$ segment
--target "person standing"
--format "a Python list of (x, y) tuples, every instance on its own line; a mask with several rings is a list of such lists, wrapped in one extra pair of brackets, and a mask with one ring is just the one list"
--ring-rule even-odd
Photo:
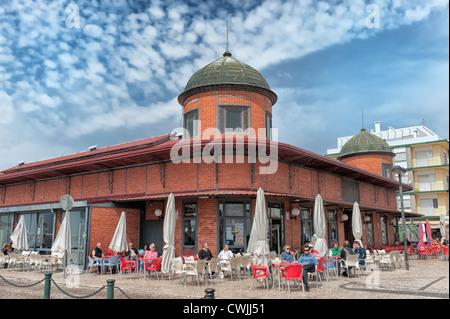
[(315, 267), (319, 265), (319, 263), (316, 257), (310, 252), (310, 248), (308, 244), (306, 244), (303, 249), (304, 253), (304, 254), (299, 257), (298, 262), (298, 263), (303, 265), (302, 275), (304, 284), (305, 284), (305, 290), (309, 292), (308, 277), (308, 273), (314, 273), (315, 271)]

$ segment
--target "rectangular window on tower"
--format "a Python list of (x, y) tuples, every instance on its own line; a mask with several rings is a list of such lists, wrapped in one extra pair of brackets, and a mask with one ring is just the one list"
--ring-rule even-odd
[(228, 133), (226, 132), (235, 133), (240, 133), (244, 131), (249, 128), (250, 116), (250, 111), (248, 106), (218, 106), (218, 127), (221, 133)]
[(184, 115), (184, 128), (190, 136), (185, 137), (186, 139), (199, 137), (198, 136), (198, 109), (193, 109), (195, 110), (190, 111)]
[(267, 112), (266, 113), (266, 119), (265, 123), (266, 131), (266, 138), (270, 140), (271, 138), (272, 140), (272, 117), (271, 113)]

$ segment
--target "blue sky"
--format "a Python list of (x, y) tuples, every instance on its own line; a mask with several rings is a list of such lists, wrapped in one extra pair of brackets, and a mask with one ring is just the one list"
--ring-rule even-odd
[[(26, 1), (0, 0), (0, 170), (14, 166), (20, 161), (30, 162), (84, 151), (91, 145), (108, 146), (168, 133), (181, 126), (181, 107), (176, 100), (192, 74), (205, 65), (221, 57), (226, 48), (225, 33), (227, 19), (229, 23), (229, 49), (234, 57), (258, 69), (279, 97), (273, 112), (273, 126), (279, 129), (278, 140), (321, 154), (326, 154), (327, 149), (336, 147), (338, 137), (356, 134), (361, 128), (361, 110), (364, 110), (365, 128), (373, 128), (373, 121), (381, 121), (382, 129), (418, 125), (425, 119), (425, 124), (445, 139), (449, 134), (449, 0), (407, 0), (259, 1), (158, 1), (116, 0), (90, 1), (42, 0)], [(373, 11), (366, 11), (366, 6), (374, 4), (380, 9), (380, 28), (367, 28), (366, 19)], [(79, 9), (79, 28), (69, 28), (66, 21), (75, 12), (65, 8), (74, 3)]]

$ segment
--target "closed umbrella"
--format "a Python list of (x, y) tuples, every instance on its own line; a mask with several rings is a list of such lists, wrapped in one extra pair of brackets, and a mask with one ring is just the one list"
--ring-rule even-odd
[(71, 251), (71, 235), (70, 216), (69, 212), (66, 211), (65, 217), (61, 225), (57, 235), (53, 244), (51, 248), (52, 253), (60, 252), (64, 252), (67, 251), (68, 255)]
[(418, 228), (419, 241), (418, 242), (417, 247), (420, 248), (425, 246), (424, 241), (424, 233), (423, 224), (421, 223), (419, 223)]
[(114, 234), (109, 247), (113, 252), (122, 252), (127, 250), (128, 248), (126, 237), (126, 213), (123, 211), (120, 218)]
[(313, 220), (316, 239), (315, 243), (313, 244), (315, 249), (316, 249), (321, 257), (326, 257), (327, 253), (327, 249), (328, 249), (325, 237), (326, 233), (325, 217), (324, 212), (323, 202), (322, 198), (320, 194), (318, 194), (315, 199), (314, 214)]
[(430, 249), (432, 246), (432, 237), (431, 229), (428, 218), (426, 221), (426, 225), (427, 241), (427, 245)]
[(265, 200), (264, 191), (259, 187), (257, 194), (255, 212), (253, 223), (249, 240), (247, 250), (248, 253), (254, 254), (253, 264), (257, 266), (268, 266), (269, 262), (269, 256), (270, 250), (269, 245), (267, 239), (267, 212), (265, 204)]
[(161, 272), (166, 274), (170, 272), (172, 264), (171, 260), (174, 258), (175, 254), (174, 242), (175, 240), (175, 226), (176, 222), (175, 215), (175, 201), (173, 193), (171, 193), (168, 198), (164, 219), (163, 232), (163, 238), (165, 245), (163, 248), (162, 261), (161, 268)]
[(52, 253), (57, 253), (62, 252), (64, 255), (64, 264), (63, 262), (64, 270), (64, 276), (66, 276), (67, 255), (71, 253), (71, 234), (70, 217), (70, 212), (66, 210), (64, 219), (61, 225), (55, 240), (51, 248)]
[(440, 228), (441, 238), (441, 242), (442, 242), (447, 238), (447, 234), (445, 224), (445, 219), (443, 214), (441, 214), (440, 217)]
[(18, 222), (14, 231), (11, 235), (10, 238), (12, 242), (12, 248), (16, 249), (17, 250), (28, 250), (29, 248), (27, 237), (27, 234), (26, 227), (24, 219), (24, 215), (21, 215), (19, 222)]
[(359, 242), (360, 246), (363, 247), (362, 240), (362, 223), (360, 211), (359, 206), (357, 202), (355, 202), (353, 206), (352, 219), (352, 230), (355, 241)]

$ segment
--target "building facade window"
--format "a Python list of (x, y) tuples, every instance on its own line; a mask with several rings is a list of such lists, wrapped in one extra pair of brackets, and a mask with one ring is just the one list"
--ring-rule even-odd
[(250, 127), (250, 108), (247, 106), (218, 106), (218, 128), (221, 133), (237, 133), (242, 132), (246, 130)]
[[(52, 212), (41, 212), (37, 213), (25, 213), (23, 214), (26, 227), (27, 231), (27, 237), (29, 248), (29, 250), (34, 251), (50, 252), (53, 242), (55, 234), (54, 234), (56, 218), (56, 213)], [(16, 217), (19, 219), (22, 214), (20, 214)]]
[(228, 245), (230, 250), (234, 253), (243, 252), (246, 250), (251, 230), (251, 216), (252, 218), (251, 202), (247, 200), (220, 200), (218, 204), (218, 209), (219, 221), (218, 242), (219, 246), (217, 248), (219, 252), (225, 243)]
[(388, 231), (387, 224), (387, 218), (384, 214), (380, 219), (380, 220), (381, 240), (383, 245), (387, 245), (388, 243), (388, 236), (387, 229)]
[(373, 221), (373, 217), (372, 213), (366, 213), (365, 216), (370, 218), (366, 223), (365, 221), (366, 229), (366, 235), (367, 245), (374, 245), (374, 240)]
[(304, 207), (300, 207), (301, 213), (301, 243), (302, 245), (306, 243), (311, 241), (313, 234), (314, 236), (313, 220), (312, 213), (311, 209)]
[(282, 253), (282, 248), (285, 243), (285, 230), (284, 207), (283, 203), (268, 201), (268, 217), (270, 233), (270, 239), (269, 243), (270, 251), (275, 251), (278, 253)]
[[(86, 210), (80, 210), (78, 211), (70, 211), (71, 237), (71, 252), (68, 258), (69, 263), (73, 265), (77, 265), (79, 267), (84, 267), (87, 245), (87, 214)], [(62, 223), (66, 213), (62, 211), (60, 222)]]
[(184, 127), (185, 131), (189, 134), (189, 136), (184, 138), (194, 138), (198, 137), (199, 133), (198, 124), (198, 109), (195, 109), (188, 112), (184, 115)]
[(14, 225), (13, 226), (14, 220), (14, 215), (12, 214), (3, 214), (1, 215), (0, 216), (0, 234), (1, 246), (5, 243), (11, 243), (10, 236), (12, 234)]
[(196, 252), (197, 250), (197, 224), (198, 206), (197, 202), (183, 202), (183, 219), (182, 223), (183, 227), (183, 237), (182, 242), (183, 248), (182, 246), (183, 251), (186, 249)]
[(327, 210), (327, 215), (328, 235), (328, 239), (329, 247), (333, 247), (333, 241), (335, 241), (339, 243), (339, 239), (338, 226), (339, 225), (338, 220), (337, 210)]

